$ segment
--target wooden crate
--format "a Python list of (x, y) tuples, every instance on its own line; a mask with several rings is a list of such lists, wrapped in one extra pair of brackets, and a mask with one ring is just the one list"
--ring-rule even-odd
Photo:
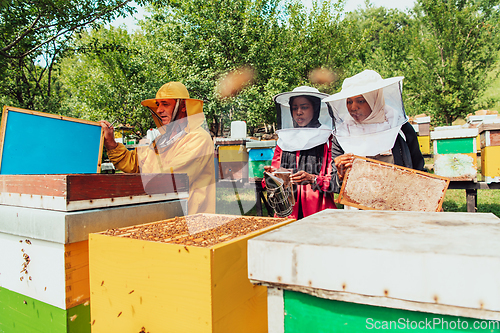
[(479, 133), (480, 137), (480, 147), (482, 148), (492, 146), (500, 146), (500, 122), (495, 123), (482, 123), (478, 128)]
[[(118, 228), (182, 215), (186, 207), (186, 200), (174, 201), (74, 212), (62, 212), (20, 207), (0, 205), (0, 253), (9, 253), (9, 256), (0, 256), (0, 286), (12, 291), (65, 310), (88, 301), (90, 296), (88, 268), (88, 234), (112, 228)], [(27, 272), (20, 273), (26, 262), (24, 254), (28, 255)]]
[(431, 133), (431, 140), (433, 140), (434, 168), (435, 174), (446, 177), (448, 177), (452, 180), (471, 180), (475, 181), (477, 176), (477, 147), (476, 138), (478, 134), (477, 128), (458, 128), (452, 127), (452, 129), (436, 130)]
[[(247, 275), (247, 240), (251, 238), (294, 221), (287, 219), (280, 219), (278, 223), (208, 247), (200, 247), (183, 240), (178, 244), (136, 239), (118, 235), (109, 235), (105, 233), (91, 234), (89, 239), (92, 332), (138, 332), (142, 327), (151, 332), (261, 332), (267, 332), (266, 288), (250, 284)], [(126, 235), (146, 228), (161, 227), (176, 221), (168, 220), (161, 223), (149, 224), (121, 230)], [(199, 214), (187, 218), (235, 219), (240, 216)], [(255, 221), (275, 221), (264, 217), (251, 217)], [(188, 225), (192, 232), (203, 231), (194, 225)]]
[(426, 136), (418, 136), (417, 138), (418, 140), (421, 153), (425, 155), (429, 155), (430, 153), (430, 136), (428, 135)]
[(341, 204), (363, 209), (414, 211), (440, 211), (450, 180), (447, 178), (366, 158), (355, 156), (353, 166), (348, 170), (344, 179), (338, 199)]
[(101, 164), (103, 141), (103, 132), (99, 123), (51, 114), (5, 106), (4, 105), (0, 130), (0, 174), (60, 174), (83, 173), (99, 173)]
[[(312, 215), (272, 232), (248, 240), (248, 265), (249, 277), (254, 284), (268, 286), (269, 332), (371, 332), (384, 329), (367, 326), (369, 318), (380, 321), (396, 321), (401, 318), (417, 321), (435, 318), (451, 321), (467, 321), (470, 331), (474, 320), (500, 320), (500, 290), (497, 285), (500, 278), (500, 238), (499, 218), (490, 213), (398, 212), (339, 210), (329, 209)], [(499, 332), (498, 322), (496, 327), (481, 331)], [(438, 332), (451, 332), (451, 329), (436, 328)]]
[(64, 211), (73, 211), (126, 205), (131, 204), (169, 200), (188, 197), (188, 178), (186, 174), (88, 174), (44, 175), (0, 175), (0, 204)]

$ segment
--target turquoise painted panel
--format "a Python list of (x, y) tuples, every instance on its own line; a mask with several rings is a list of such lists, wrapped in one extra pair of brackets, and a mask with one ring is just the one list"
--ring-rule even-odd
[(455, 139), (447, 139), (437, 140), (437, 154), (451, 154), (460, 153), (464, 154), (471, 153), (476, 153), (476, 147), (474, 147), (474, 138), (457, 138)]
[(365, 305), (324, 299), (298, 292), (284, 290), (284, 309), (285, 313), (284, 320), (285, 333), (340, 333), (347, 332), (351, 333), (399, 331), (424, 332), (500, 332), (500, 322), (478, 320), (470, 318), (450, 316)]
[(0, 287), (0, 332), (7, 333), (89, 333), (91, 332), (90, 313), (90, 305), (82, 304), (67, 310), (64, 310), (15, 292)]
[(268, 149), (251, 149), (249, 152), (249, 161), (271, 161), (273, 157), (274, 153), (274, 149), (270, 148), (266, 148)]
[(0, 174), (66, 174), (97, 173), (98, 165), (100, 160), (101, 126), (61, 119), (8, 110), (4, 141), (2, 149), (2, 159), (0, 167)]

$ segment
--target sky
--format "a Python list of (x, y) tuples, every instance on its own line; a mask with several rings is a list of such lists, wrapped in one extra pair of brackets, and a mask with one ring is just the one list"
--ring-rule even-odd
[[(137, 21), (143, 18), (148, 15), (147, 11), (143, 8), (136, 6), (138, 12), (134, 16), (130, 16), (123, 18), (119, 18), (112, 22), (111, 25), (116, 26), (125, 25), (130, 33), (138, 28)], [(371, 2), (374, 6), (378, 7), (382, 6), (388, 8), (396, 8), (400, 10), (404, 11), (409, 8), (412, 8), (415, 0), (371, 0)], [(345, 11), (351, 11), (355, 10), (359, 7), (364, 7), (364, 0), (346, 0)], [(302, 0), (305, 6), (310, 7), (313, 0)], [(135, 1), (131, 4), (135, 5)]]

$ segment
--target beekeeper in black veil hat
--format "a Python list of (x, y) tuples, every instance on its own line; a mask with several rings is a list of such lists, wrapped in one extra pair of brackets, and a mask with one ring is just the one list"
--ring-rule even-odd
[(366, 70), (344, 80), (341, 91), (322, 100), (332, 108), (334, 119), (334, 138), (332, 143), (333, 177), (336, 193), (340, 188), (340, 183), (343, 178), (345, 170), (352, 165), (353, 154), (370, 158), (418, 170), (424, 170), (424, 160), (421, 154), (416, 134), (405, 113), (402, 95), (402, 76), (384, 79), (374, 70)]
[(278, 94), (274, 98), (277, 113), (278, 139), (273, 158), (272, 165), (264, 167), (267, 172), (273, 172), (281, 168), (292, 170), (291, 180), (294, 185), (295, 204), (292, 211), (291, 216), (298, 219), (302, 218), (327, 208), (336, 208), (330, 183), (331, 177), (331, 141), (333, 120), (329, 113), (327, 105), (320, 100), (328, 96), (311, 87), (302, 86), (296, 88), (292, 91)]

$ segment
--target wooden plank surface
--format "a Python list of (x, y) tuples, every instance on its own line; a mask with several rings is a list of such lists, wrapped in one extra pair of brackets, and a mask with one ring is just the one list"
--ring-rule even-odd
[(187, 174), (123, 174), (78, 174), (56, 175), (0, 175), (0, 186), (1, 192), (21, 194), (64, 197), (67, 201), (92, 200), (104, 198), (111, 198), (181, 192), (188, 192), (189, 182)]
[(168, 201), (130, 205), (101, 209), (95, 209), (72, 212), (64, 212), (31, 208), (0, 205), (0, 232), (22, 238), (26, 237), (54, 242), (62, 244), (66, 244), (88, 240), (88, 234), (114, 228), (118, 228), (167, 219), (177, 216), (183, 216), (187, 210), (187, 200), (174, 200)]
[[(83, 173), (99, 173), (102, 154), (103, 131), (99, 123), (28, 110), (10, 107), (4, 107), (2, 119), (3, 137), (1, 149), (0, 174), (60, 174)], [(19, 147), (30, 147), (29, 151), (19, 154)]]
[(198, 332), (210, 332), (212, 321), (211, 294), (211, 250), (202, 248), (137, 240), (128, 238), (91, 234), (89, 242), (91, 301), (92, 332), (139, 332), (142, 326), (149, 332), (162, 332), (166, 330), (173, 333)]
[(65, 260), (65, 272), (66, 294), (66, 309), (82, 304), (90, 300), (89, 269), (88, 246), (88, 240), (65, 245), (65, 250), (64, 254)]
[(412, 309), (415, 302), (474, 309), (476, 313), (500, 312), (500, 291), (497, 286), (500, 276), (500, 220), (492, 214), (476, 213), (440, 213), (373, 211), (325, 210), (271, 232), (248, 240), (248, 261), (249, 277), (253, 280), (269, 283), (307, 287), (345, 293), (346, 301), (355, 300), (361, 295), (400, 300), (400, 305)]
[(111, 198), (169, 193), (188, 192), (189, 182), (186, 174), (124, 174), (108, 174), (86, 175), (73, 175), (68, 177), (68, 201), (89, 200), (105, 198)]
[(213, 312), (214, 332), (267, 332), (267, 291), (265, 287), (252, 285), (248, 279), (247, 258), (247, 240), (293, 222), (293, 220), (288, 220), (278, 224), (256, 231), (228, 242), (214, 246), (213, 251), (212, 274)]
[[(66, 309), (66, 294), (64, 250), (64, 244), (59, 244), (51, 242), (39, 240), (0, 233), (0, 253), (9, 253), (9, 255), (0, 256), (0, 287), (5, 288), (17, 293), (33, 298), (61, 309)], [(29, 260), (24, 259), (24, 255), (28, 256)], [(22, 271), (24, 267), (27, 271)]]

